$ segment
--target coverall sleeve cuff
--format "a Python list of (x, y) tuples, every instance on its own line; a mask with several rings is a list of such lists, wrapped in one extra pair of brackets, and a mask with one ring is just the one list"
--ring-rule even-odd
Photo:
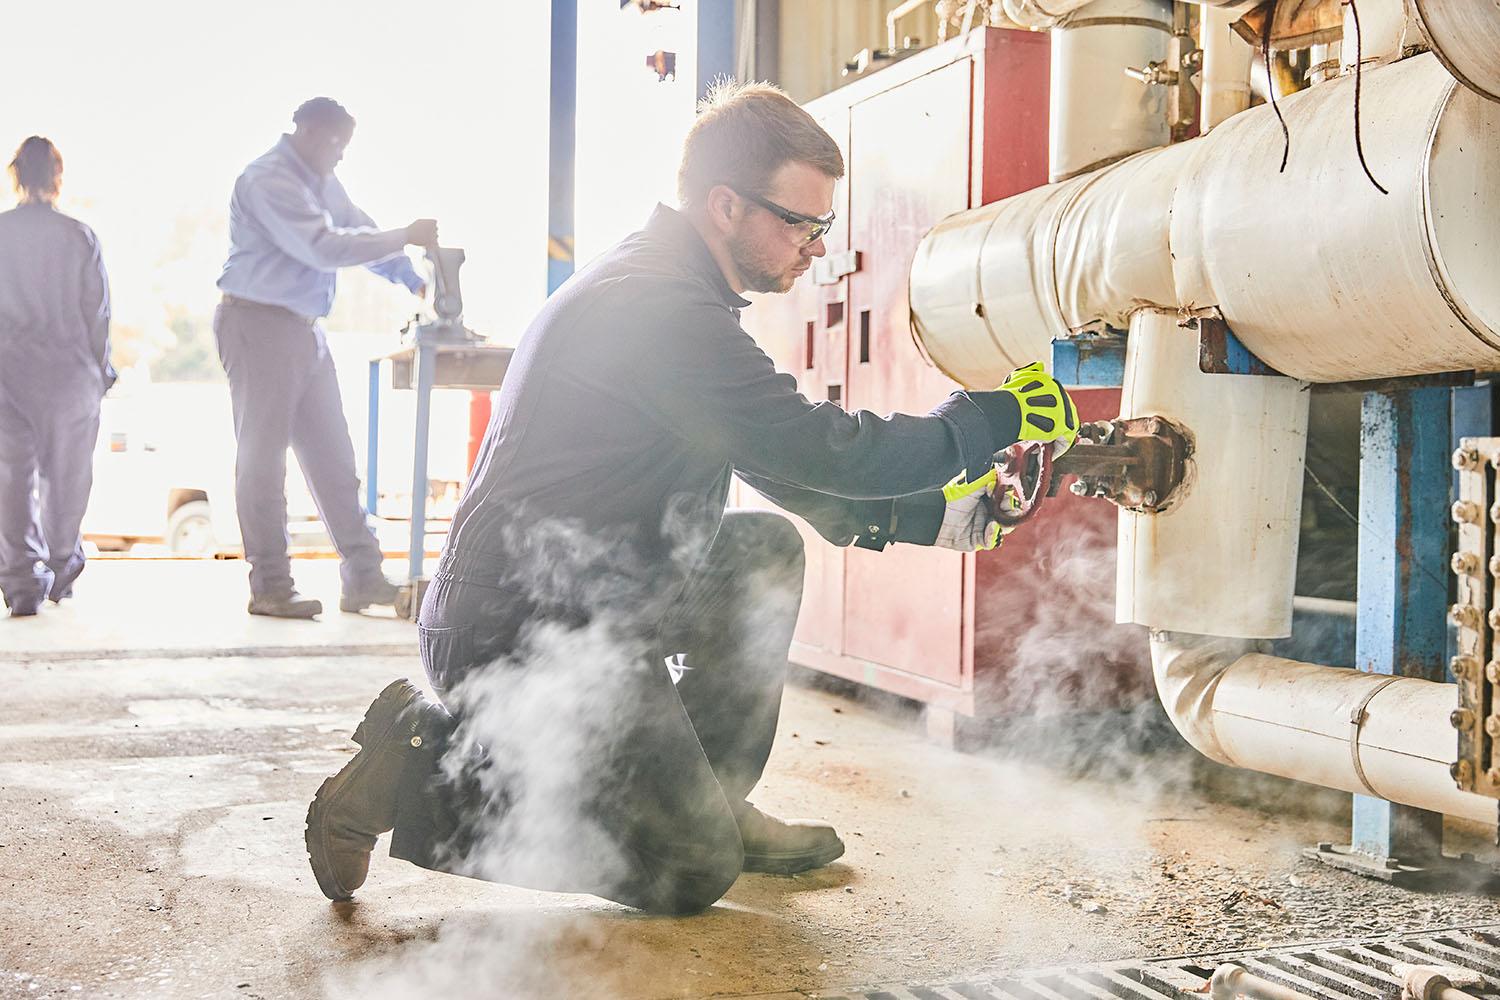
[(904, 543), (930, 546), (935, 542), (946, 510), (946, 503), (941, 490), (899, 498), (895, 504), (895, 541)]
[(964, 469), (970, 482), (985, 475), (992, 463), (995, 452), (1012, 443), (1014, 439), (1000, 441), (996, 439), (986, 412), (966, 392), (955, 392), (934, 410), (932, 414), (944, 420), (957, 443)]

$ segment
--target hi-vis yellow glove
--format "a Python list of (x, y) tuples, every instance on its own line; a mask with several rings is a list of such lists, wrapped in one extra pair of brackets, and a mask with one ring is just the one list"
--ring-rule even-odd
[(943, 488), (946, 508), (934, 545), (960, 551), (977, 551), (994, 549), (999, 545), (1002, 537), (1001, 524), (993, 518), (993, 492), (997, 483), (996, 470), (992, 467), (987, 474), (972, 483), (966, 482), (966, 474), (961, 473)]
[(1005, 383), (997, 391), (1011, 393), (1020, 407), (1020, 441), (1055, 442), (1054, 457), (1060, 456), (1071, 447), (1077, 436), (1079, 423), (1076, 410), (1068, 394), (1047, 371), (1043, 362), (1035, 362), (1012, 372)]

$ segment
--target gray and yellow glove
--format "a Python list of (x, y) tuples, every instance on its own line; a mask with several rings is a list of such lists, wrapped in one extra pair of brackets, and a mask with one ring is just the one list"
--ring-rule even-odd
[(966, 475), (961, 473), (942, 489), (946, 505), (943, 518), (933, 545), (966, 552), (996, 549), (1002, 538), (1001, 524), (993, 518), (993, 492), (997, 483), (996, 471), (992, 467), (987, 474), (972, 483), (966, 482)]
[(1018, 441), (1055, 442), (1054, 457), (1059, 456), (1069, 449), (1077, 437), (1079, 423), (1077, 412), (1069, 395), (1047, 371), (1043, 362), (1035, 362), (1012, 372), (997, 391), (1009, 393), (1018, 403), (1021, 417)]

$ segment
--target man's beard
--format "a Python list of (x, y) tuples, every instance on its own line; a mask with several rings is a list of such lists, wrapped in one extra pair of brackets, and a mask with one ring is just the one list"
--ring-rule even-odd
[(755, 248), (746, 241), (732, 238), (727, 241), (727, 247), (743, 285), (747, 291), (766, 293), (780, 293), (789, 291), (795, 278), (789, 272), (776, 270), (764, 256), (756, 252)]

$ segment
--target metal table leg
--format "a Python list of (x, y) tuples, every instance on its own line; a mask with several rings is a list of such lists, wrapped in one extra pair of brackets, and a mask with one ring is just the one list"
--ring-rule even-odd
[(369, 516), (376, 516), (378, 503), (378, 463), (379, 415), (381, 359), (377, 358), (370, 361), (369, 368), (367, 442), (366, 479), (366, 511)]
[(420, 607), (422, 592), (422, 577), (425, 549), (425, 518), (428, 489), (428, 456), (431, 396), (435, 373), (436, 348), (429, 344), (422, 344), (419, 339), (413, 360), (415, 366), (416, 412), (413, 469), (411, 493), (411, 528), (409, 552), (407, 617), (415, 619)]

